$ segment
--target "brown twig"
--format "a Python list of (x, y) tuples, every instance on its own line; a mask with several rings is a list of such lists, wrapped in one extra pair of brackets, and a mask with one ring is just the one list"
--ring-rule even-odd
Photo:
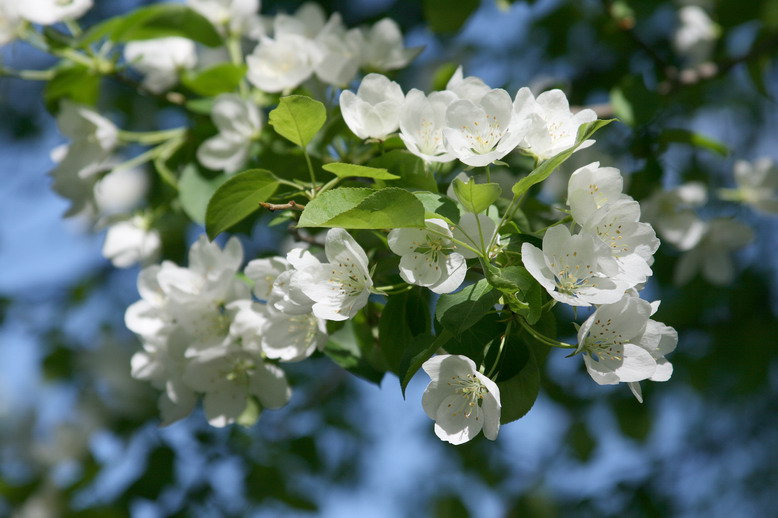
[(298, 210), (302, 211), (305, 207), (305, 205), (297, 203), (294, 201), (289, 201), (288, 203), (282, 204), (276, 204), (264, 202), (259, 202), (260, 206), (270, 211), (283, 210)]

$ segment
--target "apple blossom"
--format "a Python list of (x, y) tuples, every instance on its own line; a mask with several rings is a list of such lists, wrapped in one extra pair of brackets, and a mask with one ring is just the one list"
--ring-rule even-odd
[(364, 77), (356, 93), (344, 89), (340, 96), (340, 106), (344, 120), (353, 133), (362, 139), (373, 138), (382, 140), (398, 129), (399, 125), (400, 112), (404, 101), (404, 97), (400, 86), (383, 75), (372, 73)]
[(158, 231), (149, 227), (146, 219), (138, 215), (128, 220), (117, 222), (109, 227), (102, 250), (103, 256), (110, 260), (116, 268), (127, 268), (137, 263), (146, 263), (154, 261), (161, 251), (161, 239)]
[(443, 131), (448, 152), (464, 163), (471, 166), (486, 166), (502, 158), (515, 149), (524, 136), (527, 126), (526, 121), (513, 116), (512, 102), (508, 93), (501, 89), (492, 89), (476, 102), (466, 99), (460, 99), (451, 103), (446, 110), (446, 122)]
[[(480, 255), (485, 255), (491, 257), (496, 253), (500, 246), (500, 241), (499, 236), (495, 237), (498, 229), (494, 220), (485, 214), (474, 214), (469, 212), (462, 215), (458, 223), (453, 230), (453, 236), (456, 240), (468, 245), (472, 248), (480, 252)], [(453, 249), (467, 259), (479, 257), (479, 254), (470, 249), (458, 244)], [(489, 246), (494, 240), (494, 245), (491, 249)]]
[(608, 167), (600, 167), (599, 162), (593, 162), (574, 171), (568, 180), (567, 203), (571, 208), (571, 212), (575, 221), (580, 224), (590, 218), (593, 213), (608, 203), (618, 200), (623, 196), (623, 178), (618, 168)]
[(310, 356), (316, 350), (322, 350), (327, 342), (326, 322), (312, 314), (291, 315), (275, 310), (269, 305), (265, 313), (265, 322), (261, 332), (261, 344), (262, 350), (267, 358), (288, 362), (300, 361)]
[(248, 159), (252, 143), (257, 140), (263, 125), (263, 116), (260, 110), (252, 101), (243, 99), (239, 96), (234, 94), (222, 94), (216, 98), (211, 115), (214, 123), (219, 131), (217, 135), (208, 139), (201, 144), (197, 151), (197, 157), (200, 163), (213, 170), (223, 170), (228, 174), (236, 172), (244, 166)]
[(737, 188), (733, 191), (725, 191), (728, 199), (733, 199), (744, 203), (763, 213), (778, 214), (778, 165), (771, 158), (765, 157), (752, 163), (741, 160), (736, 161), (734, 168), (734, 177)]
[(367, 303), (373, 283), (369, 273), (367, 256), (362, 248), (343, 228), (333, 228), (328, 231), (325, 242), (325, 253), (329, 263), (311, 264), (299, 271), (299, 285), (303, 293), (315, 302), (312, 307), (313, 312), (317, 317), (327, 320), (345, 320), (353, 317)]
[(674, 189), (657, 191), (648, 199), (641, 202), (642, 212), (642, 217), (655, 228), (663, 240), (672, 244), (681, 251), (689, 250), (696, 246), (707, 230), (708, 224), (697, 216), (695, 209), (707, 203), (707, 192), (705, 186), (698, 182), (689, 182)]
[(140, 206), (144, 200), (151, 183), (147, 172), (140, 168), (116, 168), (103, 176), (94, 184), (94, 200), (101, 215), (113, 215), (130, 212)]
[(484, 375), (477, 371), (475, 363), (469, 358), (459, 355), (437, 355), (427, 361), (421, 366), (431, 379), (422, 397), (422, 405), (426, 414), (435, 421), (435, 433), (442, 440), (457, 445), (471, 440), (483, 429), (486, 439), (495, 440), (499, 432), (501, 407), (499, 389), (495, 383)]
[(543, 238), (543, 247), (542, 251), (529, 243), (523, 243), (521, 250), (523, 263), (529, 272), (546, 290), (554, 299), (575, 306), (589, 306), (593, 304), (603, 304), (615, 302), (621, 298), (628, 286), (623, 280), (618, 279), (619, 265), (611, 255), (609, 247), (599, 239), (587, 233), (571, 235), (568, 229), (560, 224), (547, 230)]
[(400, 133), (399, 135), (410, 152), (428, 162), (447, 162), (453, 160), (453, 156), (447, 151), (443, 134), (445, 123), (446, 111), (449, 105), (457, 99), (455, 94), (446, 91), (434, 92), (427, 96), (419, 90), (413, 89), (408, 92), (402, 106), (399, 119)]
[(446, 91), (453, 93), (460, 99), (465, 99), (477, 103), (484, 97), (492, 89), (479, 78), (474, 76), (464, 76), (462, 66), (459, 66), (446, 85)]
[(246, 62), (248, 66), (247, 78), (254, 86), (268, 93), (273, 93), (291, 90), (299, 85), (310, 77), (321, 57), (320, 51), (314, 43), (305, 37), (290, 33), (278, 35), (273, 39), (266, 37), (261, 38), (259, 43), (251, 55), (246, 56)]
[[(534, 155), (541, 160), (545, 160), (575, 145), (579, 127), (583, 124), (597, 119), (595, 112), (590, 109), (584, 109), (574, 114), (570, 110), (567, 98), (561, 90), (552, 90), (541, 93), (536, 99), (528, 88), (524, 87), (518, 91), (514, 103), (514, 117), (527, 121), (527, 129), (523, 135), (524, 139), (520, 145), (522, 149)], [(595, 142), (588, 139), (579, 145), (579, 150), (589, 146)]]
[(382, 18), (369, 29), (362, 29), (363, 40), (362, 59), (361, 64), (369, 70), (383, 72), (405, 68), (421, 51), (423, 47), (405, 48), (402, 33), (396, 22), (389, 18)]
[(227, 29), (234, 34), (245, 34), (249, 31), (249, 26), (258, 16), (258, 12), (260, 8), (260, 0), (187, 0), (187, 4), (206, 18), (215, 26), (221, 30)]
[(195, 67), (197, 59), (194, 41), (185, 38), (177, 37), (166, 37), (139, 41), (132, 41), (126, 44), (124, 51), (124, 58), (127, 63), (145, 75), (142, 83), (145, 88), (154, 93), (162, 93), (169, 89), (177, 83), (179, 74), (183, 70), (191, 69)]
[(688, 5), (680, 8), (678, 12), (680, 24), (673, 38), (673, 43), (677, 51), (685, 57), (689, 66), (696, 66), (709, 58), (716, 40), (719, 36), (719, 29), (702, 7), (695, 5)]
[(674, 329), (649, 318), (658, 307), (634, 296), (626, 295), (616, 302), (600, 306), (584, 323), (579, 329), (577, 352), (583, 353), (587, 370), (594, 381), (602, 385), (623, 382), (632, 383), (647, 379), (655, 381), (666, 381), (672, 373), (672, 365), (663, 357), (675, 349), (677, 342), (677, 334)]
[(44, 25), (52, 25), (66, 20), (70, 20), (79, 18), (87, 12), (93, 5), (93, 0), (26, 0), (16, 2), (16, 6), (19, 16), (33, 23)]
[(401, 278), (408, 283), (427, 287), (435, 293), (449, 293), (457, 289), (463, 281), (467, 270), (465, 258), (460, 254), (453, 251), (454, 245), (450, 238), (454, 237), (446, 222), (440, 219), (426, 219), (426, 229), (408, 228), (393, 229), (388, 236), (388, 247), (401, 258), (399, 266)]
[(9, 43), (17, 38), (18, 32), (24, 22), (22, 18), (20, 18), (16, 4), (16, 0), (0, 0), (0, 46)]
[(728, 219), (718, 218), (709, 222), (705, 232), (694, 248), (685, 252), (678, 261), (674, 275), (675, 284), (681, 285), (687, 283), (699, 272), (712, 284), (723, 286), (730, 284), (733, 280), (735, 275), (735, 268), (731, 255), (734, 250), (746, 246), (754, 237), (753, 229), (742, 223)]

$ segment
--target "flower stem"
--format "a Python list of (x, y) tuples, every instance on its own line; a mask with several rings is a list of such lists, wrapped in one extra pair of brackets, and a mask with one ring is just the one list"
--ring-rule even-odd
[(577, 349), (577, 346), (558, 341), (545, 336), (541, 334), (528, 324), (524, 318), (518, 316), (517, 320), (526, 331), (538, 341), (548, 346), (553, 347), (569, 349)]
[(141, 132), (119, 130), (119, 138), (127, 142), (135, 142), (143, 144), (154, 144), (164, 142), (184, 135), (187, 130), (188, 129), (183, 127), (168, 130)]

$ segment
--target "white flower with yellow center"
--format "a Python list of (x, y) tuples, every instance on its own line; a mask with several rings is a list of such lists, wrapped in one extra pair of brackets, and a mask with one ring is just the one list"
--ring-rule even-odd
[(613, 257), (609, 247), (598, 238), (585, 232), (572, 236), (568, 229), (560, 224), (547, 230), (544, 236), (542, 251), (529, 243), (522, 243), (522, 261), (529, 272), (547, 291), (556, 300), (575, 306), (589, 306), (593, 304), (605, 304), (615, 302), (621, 298), (628, 287), (627, 283), (618, 278), (619, 266)]
[(329, 262), (309, 265), (299, 271), (298, 281), (302, 292), (314, 302), (312, 309), (315, 316), (326, 320), (346, 320), (355, 316), (358, 311), (366, 305), (373, 285), (368, 266), (368, 260), (363, 248), (342, 228), (333, 228), (328, 231), (325, 242), (325, 254)]
[(248, 66), (247, 78), (256, 87), (266, 92), (271, 93), (290, 91), (298, 86), (312, 75), (314, 68), (321, 58), (320, 50), (312, 41), (300, 35), (290, 33), (277, 35), (275, 39), (263, 37), (253, 52), (245, 58)]
[[(676, 331), (672, 328), (649, 318), (658, 309), (658, 302), (653, 305), (635, 296), (626, 295), (615, 303), (602, 305), (589, 317), (579, 329), (577, 352), (583, 353), (587, 370), (594, 381), (602, 385), (624, 382), (632, 384), (643, 380), (666, 381), (672, 375), (672, 365), (663, 357), (675, 349), (678, 339)], [(639, 385), (636, 392), (631, 384), (631, 388), (640, 401)]]
[(475, 363), (469, 358), (459, 355), (438, 355), (426, 361), (421, 367), (432, 378), (422, 397), (422, 405), (427, 415), (435, 421), (435, 433), (442, 440), (457, 445), (471, 440), (483, 429), (486, 439), (495, 440), (499, 432), (501, 407), (499, 389), (495, 383), (484, 375), (477, 371)]
[(513, 104), (509, 94), (503, 89), (492, 89), (476, 102), (464, 98), (453, 102), (448, 106), (446, 113), (446, 124), (443, 131), (448, 151), (465, 164), (477, 167), (488, 165), (513, 151), (524, 137), (528, 122), (513, 116)]
[(401, 256), (399, 267), (401, 278), (408, 283), (427, 287), (435, 293), (449, 293), (457, 289), (464, 279), (467, 269), (465, 258), (460, 254), (453, 251), (452, 233), (445, 221), (438, 219), (426, 219), (426, 229), (407, 228), (395, 229), (388, 234), (388, 247), (396, 254)]
[(410, 152), (428, 162), (448, 162), (455, 158), (447, 152), (443, 132), (445, 121), (446, 111), (449, 105), (457, 99), (456, 95), (451, 92), (434, 92), (427, 96), (419, 90), (413, 88), (407, 95), (400, 113), (400, 137)]
[(261, 346), (266, 358), (275, 359), (285, 362), (293, 362), (300, 361), (310, 356), (316, 350), (322, 350), (327, 342), (326, 322), (313, 314), (291, 315), (274, 310), (271, 306), (267, 306), (265, 313), (266, 320), (261, 333)]
[[(518, 91), (514, 103), (514, 117), (528, 121), (528, 128), (520, 147), (536, 156), (539, 160), (545, 160), (575, 145), (578, 129), (583, 124), (597, 119), (595, 112), (590, 109), (585, 109), (573, 114), (570, 110), (568, 101), (564, 93), (557, 89), (543, 92), (536, 99), (529, 89), (525, 87)], [(587, 140), (580, 144), (579, 150), (592, 145), (595, 140)]]

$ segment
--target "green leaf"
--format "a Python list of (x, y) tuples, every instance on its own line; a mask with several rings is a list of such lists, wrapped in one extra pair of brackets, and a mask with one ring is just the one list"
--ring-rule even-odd
[(413, 194), (403, 189), (391, 187), (377, 190), (366, 188), (339, 188), (324, 192), (308, 203), (299, 220), (298, 227), (335, 227), (351, 229), (383, 229), (417, 227), (424, 227), (424, 206)]
[(179, 180), (179, 199), (184, 212), (195, 222), (205, 226), (207, 208), (210, 199), (218, 189), (229, 177), (226, 175), (222, 174), (212, 178), (207, 178), (201, 175), (197, 166), (192, 164), (185, 167)]
[(444, 330), (437, 336), (429, 334), (424, 334), (416, 336), (403, 359), (400, 369), (399, 379), (403, 396), (408, 384), (415, 374), (421, 367), (439, 348), (444, 346), (453, 336), (448, 331)]
[(504, 347), (504, 354), (501, 364), (501, 370), (497, 377), (496, 382), (500, 391), (501, 411), (500, 423), (505, 424), (520, 419), (531, 409), (538, 396), (540, 387), (540, 377), (538, 365), (533, 350), (523, 343), (512, 333), (506, 340)]
[(501, 292), (493, 288), (485, 278), (474, 284), (470, 285), (456, 293), (441, 295), (436, 306), (436, 318), (444, 328), (454, 335), (458, 335), (481, 320), (487, 312), (491, 311), (501, 296)]
[(689, 130), (676, 128), (678, 129), (666, 129), (660, 134), (659, 139), (661, 144), (665, 146), (670, 143), (681, 143), (709, 150), (723, 156), (727, 156), (729, 152), (728, 148), (723, 144), (711, 138)]
[(500, 337), (505, 330), (507, 324), (499, 321), (500, 317), (496, 314), (487, 314), (473, 325), (457, 334), (453, 338), (447, 342), (445, 348), (448, 353), (467, 356), (475, 362), (478, 367), (484, 361), (484, 352), (488, 345)]
[(293, 143), (305, 148), (324, 124), (326, 120), (326, 108), (322, 103), (306, 96), (294, 95), (281, 98), (279, 104), (269, 115), (269, 122), (277, 133)]
[(184, 85), (198, 95), (213, 97), (223, 93), (230, 93), (235, 91), (239, 86), (247, 71), (247, 66), (243, 65), (236, 65), (229, 63), (224, 63), (196, 72), (190, 72), (183, 75), (181, 80)]
[(579, 127), (578, 133), (575, 145), (568, 149), (543, 162), (535, 169), (515, 184), (512, 189), (515, 197), (523, 195), (529, 188), (538, 183), (543, 181), (547, 178), (566, 160), (567, 160), (584, 141), (592, 137), (598, 130), (616, 119), (610, 119), (608, 120), (597, 120), (584, 124)]
[(338, 365), (358, 376), (379, 385), (385, 374), (373, 366), (369, 360), (370, 350), (373, 346), (370, 328), (364, 320), (363, 313), (359, 313), (355, 318), (346, 321), (342, 328), (331, 334), (323, 352)]
[(458, 178), (454, 179), (453, 186), (456, 197), (466, 210), (477, 214), (484, 211), (501, 196), (502, 190), (499, 184), (494, 183), (476, 184), (474, 179), (470, 177), (467, 184)]
[(498, 268), (492, 265), (488, 265), (486, 276), (489, 283), (500, 291), (507, 293), (515, 293), (518, 291), (528, 291), (535, 282), (530, 273), (522, 266), (516, 265), (503, 268)]
[(76, 103), (91, 106), (96, 106), (100, 92), (101, 76), (88, 68), (80, 65), (74, 65), (58, 69), (54, 77), (46, 85), (44, 92), (44, 102), (47, 109), (54, 114), (58, 111), (60, 101), (64, 99), (70, 100)]
[(431, 322), (428, 299), (425, 295), (430, 292), (414, 288), (404, 293), (390, 296), (381, 314), (379, 322), (379, 343), (381, 351), (392, 372), (399, 373), (404, 355), (411, 347), (416, 335), (430, 332)]
[(323, 165), (322, 169), (331, 173), (341, 178), (353, 177), (368, 178), (383, 180), (388, 180), (399, 179), (399, 176), (389, 173), (386, 169), (369, 167), (360, 165), (336, 162)]
[(387, 185), (402, 187), (410, 189), (418, 189), (437, 193), (438, 189), (437, 183), (433, 175), (426, 170), (423, 160), (405, 150), (392, 150), (367, 162), (371, 167), (382, 168), (400, 177), (400, 179), (387, 182)]
[(426, 213), (439, 215), (444, 217), (454, 223), (459, 223), (460, 215), (459, 209), (454, 201), (444, 195), (428, 192), (414, 192), (413, 194), (421, 201), (424, 206)]
[(222, 38), (210, 22), (200, 14), (188, 7), (180, 4), (163, 3), (137, 9), (130, 14), (112, 18), (95, 26), (85, 33), (80, 42), (80, 47), (85, 47), (102, 39), (106, 38), (114, 42), (125, 42), (166, 37), (183, 37), (210, 47), (216, 47), (222, 45)]
[(206, 231), (210, 239), (213, 239), (219, 234), (241, 221), (260, 208), (258, 204), (267, 200), (274, 194), (279, 185), (273, 174), (267, 170), (252, 169), (233, 176), (220, 186), (209, 201), (206, 212)]
[(476, 11), (480, 4), (480, 0), (423, 0), (422, 5), (423, 7), (424, 17), (432, 31), (438, 33), (452, 33), (460, 30), (472, 13)]

